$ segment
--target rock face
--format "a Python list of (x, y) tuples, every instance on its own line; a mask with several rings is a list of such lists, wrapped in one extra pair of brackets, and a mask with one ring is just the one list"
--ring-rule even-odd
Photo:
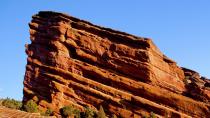
[(40, 12), (34, 16), (30, 24), (29, 22), (31, 44), (26, 45), (26, 52), (28, 56), (24, 84), (24, 94), (23, 103), (31, 99), (38, 103), (40, 109), (46, 110), (48, 108), (53, 109), (58, 116), (59, 109), (67, 105), (72, 105), (82, 110), (87, 106), (97, 110), (101, 104), (109, 115), (113, 114), (127, 118), (134, 118), (146, 116), (152, 112), (158, 117), (172, 117), (176, 118), (183, 117), (187, 117), (202, 118), (210, 116), (210, 89), (209, 91), (210, 83), (208, 79), (202, 78), (195, 72), (188, 69), (178, 67), (176, 63), (162, 54), (152, 41), (151, 39), (134, 36), (126, 33), (94, 25), (90, 23), (61, 13), (49, 12)]

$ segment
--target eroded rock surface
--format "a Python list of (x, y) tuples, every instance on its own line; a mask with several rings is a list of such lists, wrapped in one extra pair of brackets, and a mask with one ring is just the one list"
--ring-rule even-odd
[(150, 112), (154, 112), (157, 117), (206, 117), (210, 116), (209, 96), (210, 92), (208, 88), (210, 85), (208, 79), (204, 79), (193, 72), (183, 68), (178, 67), (176, 63), (162, 54), (152, 41), (151, 39), (134, 36), (126, 33), (94, 25), (90, 23), (61, 13), (49, 12), (40, 12), (34, 16), (30, 24), (29, 22), (31, 44), (26, 45), (26, 52), (28, 56), (24, 84), (24, 102), (32, 99), (37, 102), (40, 108), (44, 110), (51, 108), (59, 115), (59, 109), (66, 105), (70, 104), (82, 110), (87, 106), (97, 110), (101, 104), (106, 110), (106, 114), (115, 114), (127, 118), (133, 118), (147, 116)]

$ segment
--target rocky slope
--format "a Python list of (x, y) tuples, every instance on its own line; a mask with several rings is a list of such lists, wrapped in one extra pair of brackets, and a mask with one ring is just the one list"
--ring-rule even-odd
[(0, 118), (54, 118), (56, 117), (46, 116), (41, 116), (40, 114), (36, 113), (30, 113), (18, 110), (6, 108), (7, 107), (0, 106)]
[(23, 101), (25, 102), (32, 99), (38, 103), (40, 108), (44, 110), (51, 108), (59, 115), (59, 109), (66, 105), (70, 104), (82, 110), (87, 106), (97, 110), (101, 104), (107, 110), (106, 113), (128, 118), (133, 118), (147, 116), (150, 112), (154, 112), (157, 117), (172, 117), (176, 118), (183, 117), (206, 117), (210, 116), (210, 107), (209, 103), (210, 99), (210, 83), (208, 79), (202, 77), (197, 73), (191, 70), (185, 68), (181, 68), (173, 61), (160, 52), (151, 39), (134, 36), (126, 33), (94, 25), (88, 22), (61, 13), (51, 12), (40, 12), (33, 16), (30, 24), (29, 22), (31, 44), (26, 45), (26, 52), (28, 56), (24, 84), (24, 96)]

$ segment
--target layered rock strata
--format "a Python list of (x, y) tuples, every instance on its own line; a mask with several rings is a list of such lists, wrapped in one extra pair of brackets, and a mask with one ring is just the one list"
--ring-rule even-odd
[(194, 77), (194, 71), (187, 69), (178, 67), (174, 61), (166, 57), (155, 45), (151, 39), (135, 36), (122, 32), (94, 25), (88, 22), (61, 13), (47, 12), (40, 12), (32, 17), (32, 21), (29, 23), (31, 44), (26, 45), (26, 52), (28, 56), (24, 84), (24, 92), (23, 103), (31, 99), (38, 103), (40, 109), (45, 110), (49, 108), (53, 109), (58, 116), (59, 109), (67, 105), (72, 105), (82, 110), (85, 107), (90, 107), (96, 110), (101, 104), (109, 115), (114, 114), (126, 118), (133, 118), (147, 116), (152, 112), (158, 117), (172, 117), (176, 118), (183, 117), (206, 117), (210, 116), (209, 103), (210, 90), (208, 88), (210, 85), (209, 81), (200, 77)]

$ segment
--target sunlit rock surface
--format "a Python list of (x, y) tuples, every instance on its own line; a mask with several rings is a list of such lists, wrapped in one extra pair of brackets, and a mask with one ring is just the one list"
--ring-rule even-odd
[(108, 115), (114, 114), (126, 118), (134, 118), (147, 116), (152, 112), (158, 117), (174, 117), (172, 118), (186, 117), (201, 118), (210, 116), (209, 104), (210, 98), (210, 84), (209, 80), (202, 77), (195, 72), (185, 68), (180, 68), (175, 62), (164, 55), (155, 45), (151, 39), (136, 36), (107, 28), (101, 27), (65, 14), (53, 12), (40, 12), (32, 17), (32, 21), (29, 23), (31, 44), (26, 45), (26, 52), (28, 56), (24, 82), (24, 96), (23, 101), (25, 102), (32, 99), (38, 103), (40, 109), (45, 110), (51, 107), (59, 116), (59, 109), (67, 105), (72, 105), (82, 110), (85, 107), (90, 107), (96, 110), (102, 105)]

